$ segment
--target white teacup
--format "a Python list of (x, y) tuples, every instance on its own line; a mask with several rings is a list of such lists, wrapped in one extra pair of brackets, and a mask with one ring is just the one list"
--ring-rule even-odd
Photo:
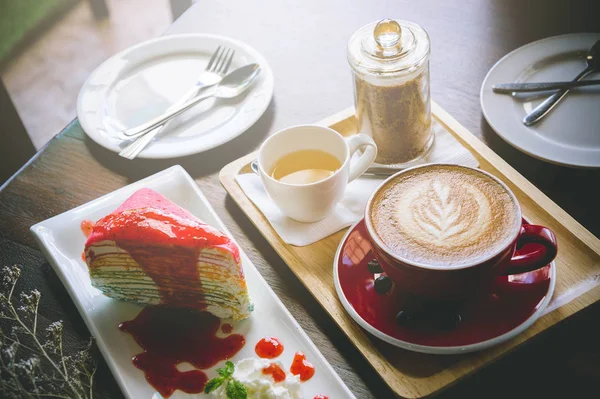
[[(270, 197), (285, 215), (300, 222), (314, 222), (322, 219), (328, 215), (343, 196), (347, 184), (355, 179), (365, 172), (373, 162), (377, 154), (377, 148), (375, 143), (368, 135), (360, 134), (345, 138), (334, 130), (326, 127), (313, 125), (299, 125), (282, 130), (269, 137), (260, 147), (258, 158), (258, 169), (263, 184)], [(337, 157), (342, 166), (330, 176), (322, 180), (308, 184), (292, 184), (279, 181), (269, 175), (276, 164), (283, 156), (296, 151), (309, 149), (321, 150)], [(364, 151), (358, 156), (353, 158), (353, 154), (361, 149)]]

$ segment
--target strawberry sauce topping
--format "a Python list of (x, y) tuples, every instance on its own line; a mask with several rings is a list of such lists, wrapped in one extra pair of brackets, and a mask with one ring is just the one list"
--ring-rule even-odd
[(262, 358), (272, 359), (277, 357), (281, 355), (284, 349), (283, 344), (277, 338), (268, 336), (268, 337), (263, 338), (257, 343), (255, 347), (255, 351), (258, 356)]
[(315, 371), (315, 367), (311, 363), (306, 360), (306, 356), (301, 352), (296, 352), (290, 370), (291, 373), (295, 375), (299, 375), (302, 382), (308, 381), (314, 375)]
[(286, 374), (284, 370), (278, 365), (274, 363), (272, 363), (267, 367), (263, 368), (262, 373), (266, 375), (271, 375), (276, 383), (284, 381), (286, 378)]

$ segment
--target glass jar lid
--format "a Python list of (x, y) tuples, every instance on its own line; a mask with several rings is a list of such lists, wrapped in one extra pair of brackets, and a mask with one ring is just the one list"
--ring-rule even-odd
[(430, 41), (426, 31), (418, 25), (408, 21), (388, 19), (383, 20), (365, 25), (353, 34), (348, 43), (348, 60), (352, 67), (359, 72), (380, 75), (397, 75), (412, 71), (426, 61), (430, 50)]

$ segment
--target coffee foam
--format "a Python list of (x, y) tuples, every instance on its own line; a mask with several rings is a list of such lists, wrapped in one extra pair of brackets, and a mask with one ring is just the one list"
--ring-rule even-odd
[(424, 169), (418, 168), (403, 174), (385, 184), (376, 194), (371, 205), (371, 222), (380, 239), (388, 246), (393, 254), (410, 261), (436, 266), (450, 266), (476, 262), (484, 259), (500, 251), (508, 245), (520, 223), (518, 206), (505, 188), (487, 175), (460, 166), (444, 165), (433, 165)]

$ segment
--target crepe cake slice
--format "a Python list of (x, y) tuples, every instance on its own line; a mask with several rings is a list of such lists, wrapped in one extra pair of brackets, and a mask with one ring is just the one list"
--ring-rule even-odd
[(253, 308), (247, 289), (238, 247), (228, 236), (209, 226), (185, 210), (153, 190), (143, 189), (136, 192), (112, 213), (96, 222), (85, 246), (85, 256), (93, 286), (112, 298), (142, 304), (192, 308), (208, 311), (218, 317), (239, 320), (248, 317)]

